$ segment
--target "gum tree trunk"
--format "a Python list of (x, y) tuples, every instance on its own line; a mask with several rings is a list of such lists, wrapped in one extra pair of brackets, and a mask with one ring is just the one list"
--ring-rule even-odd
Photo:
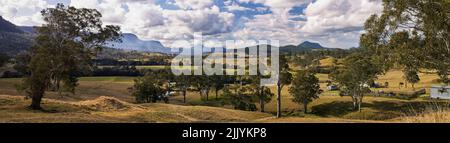
[(306, 102), (302, 105), (304, 105), (304, 114), (307, 114), (308, 112), (307, 113), (308, 109), (308, 104)]
[(215, 89), (215, 92), (216, 100), (218, 100), (218, 89)]
[(276, 114), (277, 118), (281, 118), (282, 114), (281, 116), (281, 95), (282, 87), (280, 83), (278, 83), (277, 86), (277, 116)]
[(183, 102), (186, 103), (186, 90), (183, 90)]
[(41, 103), (43, 96), (44, 92), (43, 91), (38, 89), (40, 91), (32, 91), (32, 101), (30, 106), (29, 107), (30, 109), (37, 110), (42, 110)]

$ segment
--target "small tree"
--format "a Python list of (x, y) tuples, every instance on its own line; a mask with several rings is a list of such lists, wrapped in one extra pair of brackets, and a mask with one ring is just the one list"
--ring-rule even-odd
[(234, 109), (250, 111), (256, 111), (257, 109), (255, 104), (254, 103), (255, 100), (254, 95), (252, 89), (248, 86), (241, 86), (237, 84), (234, 84), (236, 85), (225, 87), (223, 90), (223, 101), (226, 101), (224, 102), (231, 105), (235, 108)]
[(227, 77), (222, 75), (215, 75), (211, 77), (212, 87), (214, 88), (215, 92), (215, 97), (217, 101), (218, 98), (218, 92), (226, 87), (225, 86), (225, 85), (227, 81)]
[(191, 76), (189, 77), (191, 82), (190, 82), (193, 87), (197, 89), (195, 90), (198, 91), (200, 96), (203, 101), (208, 101), (209, 99), (209, 93), (211, 90), (213, 86), (211, 79), (211, 76), (205, 75), (197, 75), (195, 76)]
[(260, 112), (265, 112), (265, 104), (270, 102), (272, 99), (272, 98), (274, 95), (268, 87), (260, 85), (261, 78), (263, 78), (264, 77), (260, 75), (256, 76), (246, 76), (248, 77), (244, 77), (251, 82), (251, 84), (247, 86), (249, 86), (251, 94), (258, 99), (260, 106)]
[(361, 111), (361, 107), (364, 95), (370, 91), (368, 86), (370, 81), (372, 81), (377, 78), (377, 76), (381, 71), (378, 65), (374, 64), (369, 57), (361, 53), (356, 53), (349, 56), (344, 60), (343, 66), (330, 75), (332, 79), (339, 84), (341, 92), (340, 96), (351, 96), (352, 98), (354, 109)]
[(279, 79), (277, 83), (277, 118), (280, 118), (281, 116), (281, 96), (282, 90), (285, 85), (287, 85), (291, 84), (292, 79), (292, 75), (290, 72), (289, 64), (288, 61), (285, 56), (280, 56), (280, 74)]
[(135, 98), (137, 103), (155, 103), (158, 101), (163, 100), (164, 97), (163, 97), (167, 90), (164, 85), (165, 83), (164, 81), (158, 78), (158, 76), (152, 73), (148, 73), (144, 76), (138, 78), (134, 80), (134, 85), (131, 89), (132, 94)]
[(183, 96), (183, 103), (186, 103), (186, 96), (188, 88), (192, 85), (190, 85), (190, 80), (189, 76), (183, 74), (183, 75), (176, 76), (175, 79), (176, 83), (175, 88), (177, 88), (180, 92), (181, 90), (181, 92)]
[(262, 85), (259, 89), (258, 87), (259, 91), (257, 94), (257, 96), (259, 100), (260, 108), (260, 112), (265, 112), (265, 104), (269, 103), (272, 99), (272, 98), (274, 95), (270, 89), (270, 88), (263, 86)]
[(319, 80), (315, 75), (314, 73), (306, 70), (307, 71), (298, 71), (293, 81), (292, 80), (292, 85), (289, 89), (289, 91), (294, 97), (293, 102), (304, 105), (304, 113), (307, 114), (307, 110), (308, 104), (314, 100), (319, 98), (319, 95), (323, 92), (320, 88)]
[(412, 84), (413, 91), (414, 89), (415, 91), (415, 84), (419, 82), (420, 81), (420, 77), (418, 75), (416, 70), (410, 70), (406, 69), (402, 72), (404, 72), (404, 77), (408, 82)]

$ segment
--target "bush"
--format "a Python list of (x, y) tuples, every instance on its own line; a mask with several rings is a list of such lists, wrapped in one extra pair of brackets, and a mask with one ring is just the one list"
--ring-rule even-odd
[[(231, 88), (229, 87), (228, 87), (223, 90), (223, 96), (224, 96), (223, 100), (224, 100), (226, 104), (232, 105), (235, 108), (233, 109), (248, 111), (256, 111), (257, 109), (256, 105), (252, 102), (254, 102), (254, 98), (250, 95), (246, 94), (245, 88), (241, 87), (232, 87), (233, 89), (229, 89)], [(239, 92), (234, 92), (232, 91), (236, 90)], [(235, 89), (233, 88), (237, 88), (238, 89)]]
[(164, 86), (164, 81), (155, 74), (151, 73), (147, 73), (145, 76), (135, 79), (134, 84), (134, 86), (130, 88), (131, 93), (132, 91), (132, 96), (134, 96), (137, 103), (155, 103), (159, 101), (163, 101), (167, 103), (168, 101), (168, 97), (164, 94), (168, 91)]
[(1, 77), (4, 78), (19, 78), (25, 76), (21, 73), (17, 72), (5, 71)]

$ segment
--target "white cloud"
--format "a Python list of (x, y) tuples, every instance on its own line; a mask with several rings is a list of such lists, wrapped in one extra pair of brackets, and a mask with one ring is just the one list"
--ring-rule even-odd
[(301, 40), (302, 35), (299, 31), (300, 27), (304, 26), (304, 21), (296, 21), (291, 18), (298, 18), (300, 15), (292, 15), (288, 12), (296, 6), (300, 6), (305, 3), (309, 0), (282, 0), (278, 1), (254, 0), (241, 0), (238, 2), (245, 3), (249, 2), (254, 3), (259, 3), (263, 4), (268, 7), (273, 12), (268, 14), (260, 15), (255, 15), (253, 19), (251, 19), (244, 21), (245, 27), (233, 33), (234, 37), (245, 39), (259, 39), (276, 40), (280, 40), (280, 45), (293, 44), (298, 44)]
[(211, 7), (214, 3), (213, 0), (175, 0), (175, 5), (176, 5), (182, 9), (186, 10), (193, 9), (202, 9)]
[(254, 10), (254, 9), (246, 7), (241, 6), (237, 3), (233, 1), (229, 0), (231, 1), (224, 1), (225, 7), (230, 11), (249, 11)]
[(234, 14), (220, 11), (219, 7), (214, 5), (206, 8), (198, 9), (192, 9), (188, 10), (182, 9), (174, 10), (164, 9), (155, 4), (147, 3), (127, 3), (129, 11), (125, 16), (126, 18), (122, 25), (123, 29), (127, 32), (131, 32), (137, 34), (141, 39), (155, 40), (159, 40), (165, 45), (171, 45), (171, 42), (178, 40), (182, 40), (191, 39), (194, 32), (201, 32), (205, 35), (213, 35), (231, 32), (234, 20)]
[(234, 5), (227, 6), (227, 9), (230, 11), (248, 11), (253, 10), (253, 9), (245, 7), (240, 6), (236, 4), (232, 4)]
[(127, 12), (124, 7), (127, 4), (124, 2), (130, 2), (139, 1), (137, 0), (110, 0), (106, 1), (98, 0), (71, 0), (70, 6), (73, 6), (79, 8), (85, 8), (96, 9), (102, 13), (102, 19), (105, 23), (106, 24), (119, 24), (123, 23), (125, 19), (125, 15)]
[(73, 6), (79, 8), (91, 8), (89, 9), (97, 8), (98, 4), (99, 6), (99, 1), (97, 0), (71, 0), (70, 6)]
[(127, 26), (135, 28), (141, 28), (152, 27), (162, 25), (164, 24), (163, 12), (162, 14), (163, 9), (161, 7), (154, 5), (143, 5), (140, 3), (130, 3), (129, 5), (128, 3), (129, 12), (125, 14), (125, 16), (121, 19), (125, 18), (126, 20), (125, 22)]
[(1, 15), (6, 19), (18, 25), (23, 25), (28, 26), (35, 25), (39, 25), (43, 23), (40, 12), (41, 10), (50, 6), (46, 1), (42, 0), (0, 0), (0, 15)]
[(269, 7), (274, 13), (279, 13), (290, 9), (296, 6), (300, 6), (301, 5), (306, 4), (312, 1), (313, 0), (239, 0), (239, 2), (244, 3), (259, 3)]
[(380, 0), (360, 0), (356, 1), (352, 0), (319, 0), (309, 5), (305, 10), (305, 15), (307, 19), (306, 25), (300, 29), (304, 32), (312, 34), (324, 33), (336, 31), (340, 31), (347, 32), (361, 30), (364, 23), (369, 16), (376, 13), (380, 13), (382, 9), (382, 5)]

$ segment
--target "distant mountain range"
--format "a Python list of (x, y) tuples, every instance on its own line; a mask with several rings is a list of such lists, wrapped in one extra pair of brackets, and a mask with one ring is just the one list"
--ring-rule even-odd
[(122, 35), (122, 42), (118, 42), (110, 43), (108, 45), (113, 48), (121, 49), (126, 50), (131, 50), (147, 52), (162, 53), (171, 53), (171, 49), (169, 48), (164, 47), (159, 41), (153, 41), (151, 40), (147, 41), (139, 39), (136, 35), (129, 33), (125, 33), (123, 34)]
[(329, 49), (322, 46), (318, 43), (311, 42), (307, 41), (304, 42), (296, 46), (294, 45), (289, 45), (280, 47), (280, 53), (288, 54), (289, 53), (296, 53), (304, 51), (321, 50), (325, 49)]
[(15, 55), (27, 49), (32, 46), (33, 41), (33, 37), (32, 34), (29, 34), (24, 31), (19, 27), (8, 21), (4, 19), (0, 15), (0, 52), (5, 53), (9, 55)]
[[(0, 52), (9, 54), (10, 55), (14, 55), (31, 47), (34, 38), (36, 34), (36, 31), (34, 27), (17, 26), (10, 22), (4, 19), (0, 15)], [(155, 53), (172, 53), (170, 48), (164, 47), (159, 41), (149, 40), (143, 40), (139, 39), (136, 35), (129, 33), (122, 33), (122, 42), (111, 42), (106, 45), (110, 47), (117, 49)], [(280, 47), (280, 53), (295, 53), (305, 51), (317, 50), (322, 49), (328, 49), (317, 43), (306, 41), (296, 46), (291, 45)]]

